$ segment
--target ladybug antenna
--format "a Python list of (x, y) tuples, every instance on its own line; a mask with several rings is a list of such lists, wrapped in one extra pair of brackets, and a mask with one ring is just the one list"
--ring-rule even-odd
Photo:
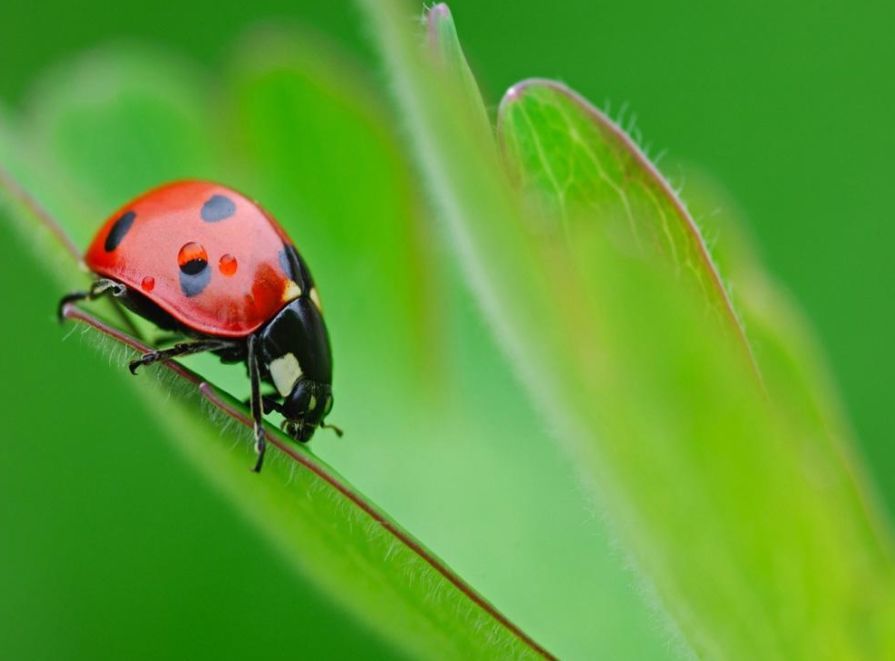
[(339, 427), (335, 425), (327, 423), (323, 423), (321, 422), (319, 426), (325, 429), (330, 429), (334, 431), (340, 439), (344, 434), (343, 430)]

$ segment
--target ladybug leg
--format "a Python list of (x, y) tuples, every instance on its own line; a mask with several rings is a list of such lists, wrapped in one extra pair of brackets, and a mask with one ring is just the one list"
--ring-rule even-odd
[[(283, 413), (283, 405), (275, 400), (273, 396), (266, 395), (262, 394), (261, 398), (264, 415), (274, 412)], [(250, 397), (243, 400), (243, 406), (251, 406), (251, 397)]]
[(211, 351), (233, 347), (235, 343), (228, 341), (214, 339), (216, 340), (205, 340), (189, 343), (179, 343), (168, 349), (149, 352), (144, 354), (138, 359), (134, 360), (129, 363), (129, 369), (135, 376), (140, 366), (152, 364), (156, 362), (169, 360), (176, 357)]
[(83, 291), (73, 292), (63, 297), (59, 302), (57, 310), (57, 315), (60, 322), (64, 322), (64, 314), (65, 308), (68, 304), (83, 300), (93, 300), (109, 293), (117, 297), (123, 296), (127, 290), (125, 285), (109, 279), (102, 278), (95, 281), (87, 291)]
[(282, 404), (278, 402), (271, 397), (267, 396), (262, 396), (263, 413), (267, 414), (273, 412), (283, 414), (284, 410)]
[(64, 312), (67, 305), (83, 300), (88, 299), (90, 295), (90, 293), (86, 291), (78, 291), (76, 292), (72, 292), (62, 297), (59, 302), (57, 308), (57, 320), (61, 323), (65, 322)]
[(257, 473), (261, 470), (264, 458), (266, 446), (266, 435), (263, 424), (263, 402), (261, 394), (261, 383), (256, 344), (258, 339), (253, 334), (248, 340), (247, 359), (251, 384), (251, 410), (253, 421), (253, 425), (255, 449), (257, 457), (256, 462), (252, 470)]
[(183, 335), (172, 333), (166, 334), (161, 334), (152, 339), (152, 346), (157, 347), (163, 345), (169, 345), (173, 344), (178, 341), (184, 339)]

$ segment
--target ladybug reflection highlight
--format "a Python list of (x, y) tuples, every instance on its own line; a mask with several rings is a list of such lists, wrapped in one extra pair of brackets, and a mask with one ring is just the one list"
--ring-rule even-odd
[[(190, 339), (143, 355), (129, 364), (134, 375), (140, 366), (209, 351), (226, 363), (245, 363), (251, 383), (251, 405), (257, 459), (253, 470), (261, 471), (266, 447), (261, 416), (274, 410), (284, 416), (283, 429), (294, 440), (308, 442), (318, 427), (327, 427), (342, 432), (325, 421), (333, 406), (331, 348), (316, 289), (310, 271), (283, 228), (256, 203), (231, 188), (209, 182), (193, 180), (170, 183), (152, 190), (124, 205), (98, 229), (83, 261), (97, 277), (89, 290), (69, 294), (60, 301), (60, 314), (67, 303), (111, 295), (129, 309), (163, 329)], [(270, 395), (262, 395), (262, 383), (274, 389)]]

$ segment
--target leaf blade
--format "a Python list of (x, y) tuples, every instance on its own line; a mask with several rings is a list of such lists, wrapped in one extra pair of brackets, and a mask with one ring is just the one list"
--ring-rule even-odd
[[(253, 464), (250, 446), (242, 444), (243, 452), (233, 453), (233, 440), (223, 433), (217, 443), (211, 443), (189, 408), (164, 421), (182, 439), (184, 451), (198, 464), (206, 466), (206, 477), (231, 495), (252, 521), (284, 547), (286, 558), (304, 573), (309, 565), (319, 571), (312, 576), (329, 595), (351, 595), (356, 601), (361, 591), (349, 589), (363, 576), (374, 586), (363, 607), (340, 596), (337, 601), (365, 619), (376, 630), (382, 631), (381, 623), (375, 622), (391, 607), (397, 610), (387, 618), (415, 632), (407, 649), (423, 655), (435, 650), (461, 658), (506, 654), (511, 658), (548, 657), (548, 653), (505, 617), (439, 559), (344, 480), (332, 468), (267, 425), (266, 432), (268, 443), (291, 462), (268, 462), (264, 471), (277, 473), (278, 485), (268, 478), (261, 486), (255, 476), (245, 468)], [(194, 387), (203, 398), (248, 431), (252, 428), (251, 418), (231, 398), (194, 373), (174, 362), (161, 365), (182, 381), (180, 399), (190, 394), (182, 386)], [(141, 355), (151, 348), (73, 306), (67, 306), (65, 316), (90, 327)], [(301, 480), (289, 472), (296, 464), (307, 472), (302, 501), (288, 515), (279, 507), (246, 508), (246, 501), (284, 504), (281, 485)], [(318, 570), (334, 558), (349, 565), (340, 570), (341, 578)], [(423, 585), (421, 602), (400, 592), (415, 585)], [(346, 515), (355, 522), (341, 527), (362, 534), (345, 536), (336, 524)], [(451, 598), (451, 587), (475, 607), (470, 611)], [(373, 549), (372, 556), (380, 559), (365, 566), (362, 550)], [(472, 642), (456, 635), (459, 631), (477, 631)], [(420, 624), (415, 614), (428, 615), (433, 620), (427, 626)], [(377, 576), (384, 567), (375, 565), (391, 566), (393, 577)], [(491, 624), (475, 615), (476, 609), (494, 620)], [(209, 448), (225, 449), (209, 460)], [(330, 531), (322, 536), (312, 529), (318, 526)], [(245, 487), (234, 488), (234, 474)], [(346, 502), (325, 503), (331, 496)], [(435, 575), (426, 576), (422, 566), (430, 568)], [(150, 401), (159, 398), (157, 394), (146, 396)], [(502, 632), (509, 632), (513, 639), (507, 640)], [(444, 579), (450, 589), (438, 584)], [(295, 552), (300, 539), (301, 553)], [(271, 520), (270, 513), (280, 514)]]
[[(568, 241), (574, 241), (577, 233), (592, 229), (577, 227), (578, 223), (623, 221), (630, 232), (632, 243), (668, 260), (683, 279), (692, 279), (752, 360), (749, 342), (700, 231), (680, 197), (631, 138), (604, 114), (564, 84), (545, 79), (529, 79), (513, 85), (503, 98), (498, 112), (497, 135), (507, 162), (526, 194), (554, 207), (546, 214), (562, 218)], [(614, 226), (606, 231), (618, 231)]]

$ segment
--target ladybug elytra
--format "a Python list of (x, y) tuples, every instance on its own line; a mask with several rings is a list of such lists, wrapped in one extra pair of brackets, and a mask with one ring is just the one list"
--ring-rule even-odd
[[(294, 441), (307, 442), (319, 426), (339, 429), (324, 422), (333, 407), (331, 348), (315, 285), (308, 268), (283, 229), (258, 204), (230, 188), (205, 181), (189, 180), (166, 184), (141, 195), (120, 209), (100, 227), (85, 256), (86, 266), (98, 277), (88, 290), (66, 295), (60, 302), (60, 314), (65, 304), (111, 294), (129, 309), (163, 329), (193, 340), (150, 352), (129, 363), (134, 375), (140, 366), (209, 351), (226, 363), (245, 362), (251, 383), (251, 403), (257, 459), (253, 470), (261, 470), (265, 449), (262, 415), (275, 410), (284, 416), (283, 429)], [(274, 387), (275, 395), (261, 396), (262, 381)]]

